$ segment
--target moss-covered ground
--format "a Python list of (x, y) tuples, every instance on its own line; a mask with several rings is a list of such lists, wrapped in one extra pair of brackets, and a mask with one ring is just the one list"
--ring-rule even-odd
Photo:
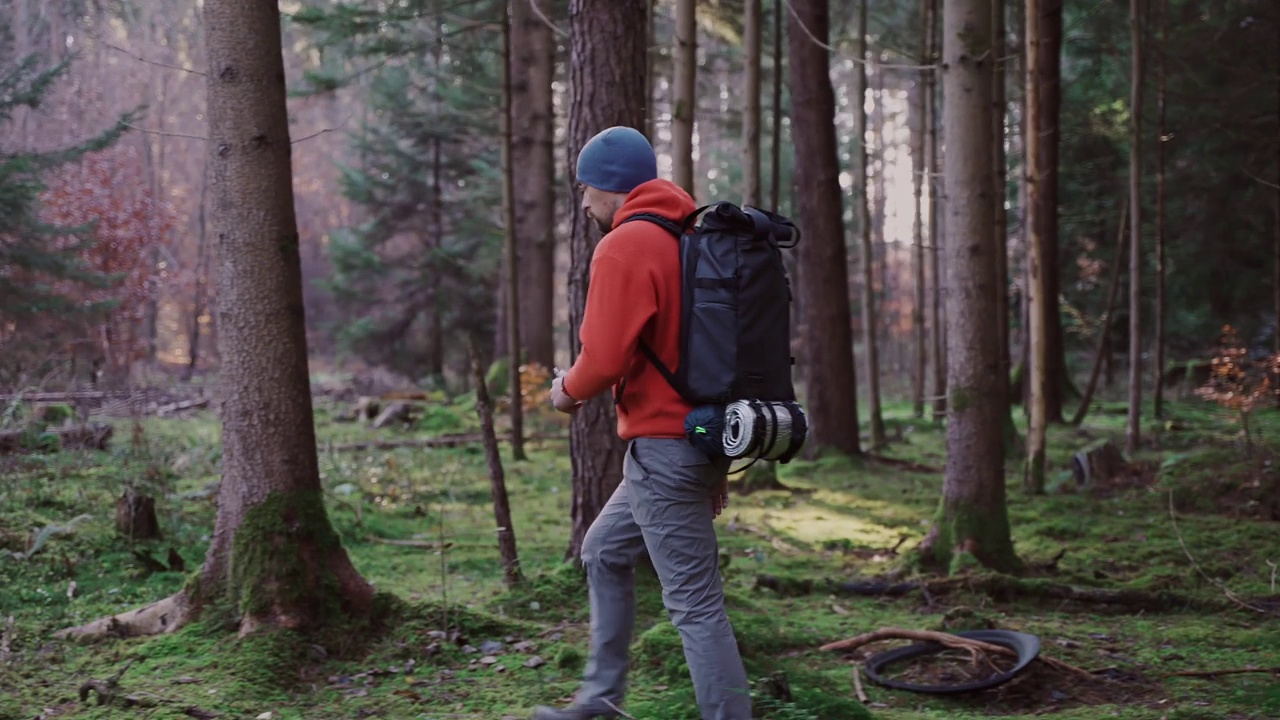
[[(54, 641), (55, 630), (144, 604), (176, 591), (202, 560), (213, 524), (219, 453), (217, 422), (211, 414), (119, 422), (111, 451), (32, 454), (0, 459), (0, 592), (0, 720), (43, 718), (526, 718), (534, 704), (564, 701), (574, 690), (586, 652), (586, 591), (579, 571), (563, 562), (571, 512), (567, 442), (551, 440), (532, 445), (528, 462), (506, 462), (506, 476), (526, 585), (512, 592), (503, 587), (484, 459), (480, 447), (344, 451), (342, 443), (473, 429), (475, 412), (465, 405), (434, 407), (417, 427), (376, 430), (333, 420), (347, 406), (320, 398), (316, 403), (322, 480), (331, 519), (359, 569), (395, 602), (384, 602), (380, 626), (341, 628), (318, 637), (270, 636), (240, 638), (206, 622), (160, 638)], [(794, 490), (735, 496), (719, 527), (731, 615), (754, 681), (759, 717), (800, 719), (1021, 717), (1224, 718), (1280, 717), (1280, 684), (1266, 673), (1209, 679), (1170, 677), (1172, 672), (1280, 665), (1280, 618), (1237, 608), (1162, 611), (959, 591), (888, 598), (780, 593), (756, 586), (758, 576), (844, 580), (884, 573), (923, 537), (939, 499), (944, 461), (941, 427), (911, 418), (909, 407), (889, 406), (886, 419), (897, 440), (882, 453), (903, 463), (832, 458), (794, 462), (779, 469), (782, 482)], [(1140, 472), (1128, 481), (1085, 490), (1073, 488), (1067, 469), (1071, 453), (1105, 437), (1123, 441), (1123, 408), (1104, 405), (1079, 429), (1055, 425), (1050, 433), (1050, 494), (1030, 498), (1022, 491), (1020, 459), (1009, 460), (1010, 519), (1019, 558), (1063, 585), (1166, 591), (1216, 602), (1228, 591), (1243, 599), (1273, 596), (1280, 553), (1280, 475), (1267, 448), (1280, 442), (1280, 414), (1263, 410), (1253, 422), (1260, 447), (1247, 459), (1230, 416), (1197, 400), (1172, 404), (1163, 423), (1148, 418)], [(893, 691), (862, 680), (869, 702), (856, 701), (852, 667), (877, 647), (848, 654), (819, 651), (820, 644), (888, 626), (917, 629), (1010, 628), (1036, 634), (1045, 654), (1097, 672), (1092, 682), (1039, 668), (1000, 688), (958, 698)], [(629, 714), (645, 720), (697, 719), (677, 634), (665, 618), (657, 582), (642, 569)], [(156, 497), (163, 539), (138, 543), (114, 534), (115, 499), (127, 483)], [(85, 681), (109, 679), (121, 672), (110, 704), (78, 697)]]

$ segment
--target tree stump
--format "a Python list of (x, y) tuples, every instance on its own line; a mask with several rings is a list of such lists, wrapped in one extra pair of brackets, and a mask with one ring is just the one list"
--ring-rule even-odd
[(147, 540), (160, 538), (161, 534), (156, 513), (154, 499), (136, 492), (134, 488), (128, 486), (116, 504), (116, 526), (119, 533), (133, 540)]
[(1128, 463), (1119, 449), (1111, 441), (1104, 441), (1088, 447), (1075, 454), (1071, 461), (1071, 469), (1078, 488), (1085, 489), (1091, 488), (1099, 483), (1109, 481), (1128, 470)]

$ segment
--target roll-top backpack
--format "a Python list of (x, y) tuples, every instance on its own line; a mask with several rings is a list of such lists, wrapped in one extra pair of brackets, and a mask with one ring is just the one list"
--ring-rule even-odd
[(807, 426), (797, 400), (792, 376), (791, 333), (791, 288), (781, 252), (798, 244), (801, 234), (790, 219), (768, 211), (723, 201), (697, 209), (679, 224), (654, 214), (635, 214), (623, 222), (648, 221), (667, 229), (679, 244), (682, 294), (679, 365), (669, 369), (642, 338), (639, 349), (682, 397), (696, 408), (685, 422), (691, 440), (709, 451), (739, 458), (747, 455), (787, 463), (800, 448)]

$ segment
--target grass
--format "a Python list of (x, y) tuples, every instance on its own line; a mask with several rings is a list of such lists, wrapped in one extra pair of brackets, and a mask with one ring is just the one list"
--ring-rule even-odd
[[(362, 439), (423, 436), (425, 429), (370, 429), (334, 420), (346, 409), (321, 399), (317, 408), (320, 466), (332, 519), (359, 569), (381, 590), (403, 601), (388, 605), (380, 632), (339, 631), (315, 639), (278, 635), (240, 639), (202, 623), (165, 637), (73, 643), (52, 640), (55, 630), (144, 604), (175, 591), (202, 561), (212, 527), (219, 456), (217, 423), (207, 415), (120, 423), (111, 451), (6, 457), (0, 471), (0, 549), (0, 616), (14, 618), (0, 670), (0, 719), (117, 717), (352, 718), (525, 718), (534, 704), (562, 702), (574, 691), (586, 656), (586, 591), (580, 571), (563, 562), (571, 500), (566, 443), (533, 445), (528, 462), (505, 464), (526, 586), (509, 592), (503, 587), (483, 455), (479, 447), (352, 452), (333, 447)], [(1211, 680), (1166, 677), (1178, 670), (1280, 665), (1280, 621), (1247, 612), (1157, 612), (962, 592), (937, 597), (851, 598), (816, 593), (789, 597), (754, 586), (757, 576), (846, 579), (883, 573), (924, 536), (939, 498), (945, 456), (940, 425), (911, 418), (909, 406), (886, 407), (887, 421), (910, 430), (884, 454), (914, 463), (914, 468), (833, 456), (783, 465), (779, 476), (797, 492), (772, 491), (734, 498), (718, 525), (730, 612), (755, 688), (757, 716), (780, 719), (1040, 717), (1210, 718), (1280, 717), (1280, 687), (1264, 673)], [(1149, 442), (1138, 456), (1145, 473), (1136, 481), (1075, 493), (1063, 474), (1073, 452), (1100, 438), (1123, 438), (1123, 408), (1104, 404), (1081, 429), (1054, 426), (1050, 439), (1050, 477), (1063, 492), (1031, 498), (1022, 491), (1019, 460), (1008, 462), (1010, 514), (1017, 551), (1027, 563), (1045, 564), (1065, 549), (1052, 580), (1082, 586), (1169, 590), (1195, 597), (1222, 598), (1221, 584), (1246, 597), (1274, 595), (1272, 563), (1280, 562), (1280, 527), (1271, 514), (1279, 483), (1265, 447), (1246, 460), (1227, 416), (1202, 402), (1172, 403), (1163, 425), (1147, 419)], [(1090, 669), (1108, 668), (1112, 682), (1085, 683), (1039, 670), (991, 691), (953, 698), (889, 690), (866, 682), (867, 707), (854, 698), (851, 665), (871, 651), (843, 655), (816, 650), (820, 644), (886, 626), (940, 630), (998, 626), (1037, 634), (1045, 654)], [(657, 581), (642, 568), (628, 712), (645, 720), (698, 718), (678, 636), (666, 618)], [(156, 496), (163, 539), (133, 543), (113, 532), (114, 500), (128, 483)], [(435, 431), (473, 431), (473, 410), (442, 404), (423, 420)], [(127, 666), (113, 703), (81, 702), (77, 692), (86, 680), (109, 678)], [(1254, 420), (1259, 438), (1280, 438), (1280, 415), (1268, 409)], [(147, 570), (142, 554), (168, 565), (171, 552), (182, 560), (183, 569)], [(444, 553), (382, 541), (450, 541)], [(45, 543), (28, 558), (17, 557), (44, 528)], [(1169, 516), (1172, 493), (1181, 543)]]

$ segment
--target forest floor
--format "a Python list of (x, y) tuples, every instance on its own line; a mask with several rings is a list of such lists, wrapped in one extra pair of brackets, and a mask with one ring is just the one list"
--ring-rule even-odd
[[(1271, 442), (1246, 459), (1237, 427), (1224, 410), (1193, 400), (1169, 405), (1165, 421), (1146, 420), (1147, 441), (1133, 477), (1086, 490), (1073, 489), (1067, 468), (1072, 453), (1102, 438), (1123, 439), (1123, 406), (1103, 404), (1080, 429), (1056, 425), (1050, 434), (1052, 492), (1032, 498), (1022, 490), (1019, 460), (1009, 461), (1009, 509), (1017, 552), (1037, 577), (1020, 588), (998, 590), (976, 572), (968, 582), (885, 597), (847, 597), (822, 582), (874, 577), (892, 567), (923, 537), (940, 496), (944, 456), (942, 426), (910, 418), (909, 406), (888, 407), (889, 431), (902, 437), (880, 453), (893, 461), (827, 459), (782, 465), (779, 476), (790, 489), (735, 496), (718, 523), (730, 611), (755, 688), (758, 717), (792, 719), (1025, 717), (1218, 718), (1280, 717), (1280, 682), (1265, 672), (1206, 678), (1171, 676), (1171, 672), (1280, 666), (1280, 616), (1243, 608), (1227, 596), (1274, 612), (1280, 547), (1280, 473), (1273, 461), (1280, 438), (1280, 412), (1259, 411), (1254, 431)], [(585, 587), (578, 571), (563, 562), (570, 517), (569, 461), (564, 440), (535, 442), (528, 462), (503, 461), (526, 585), (507, 591), (497, 556), (488, 481), (482, 448), (341, 450), (340, 443), (474, 429), (472, 407), (441, 405), (410, 429), (377, 429), (333, 420), (347, 405), (317, 400), (320, 465), (331, 516), (358, 568), (381, 589), (406, 601), (379, 633), (336, 633), (324, 641), (236, 636), (201, 623), (163, 637), (74, 643), (52, 639), (56, 630), (145, 604), (176, 591), (203, 557), (214, 519), (219, 450), (217, 421), (206, 411), (177, 418), (119, 420), (112, 450), (0, 457), (0, 549), (0, 611), (0, 720), (67, 718), (526, 718), (534, 704), (562, 702), (573, 693), (583, 664), (587, 632)], [(867, 702), (855, 699), (854, 666), (892, 641), (846, 653), (820, 650), (822, 644), (886, 627), (923, 630), (1014, 629), (1039, 636), (1042, 654), (1092, 672), (1087, 679), (1041, 665), (992, 690), (953, 696), (891, 690), (860, 676)], [(628, 714), (644, 720), (697, 719), (679, 639), (666, 618), (653, 573), (642, 570)], [(155, 496), (163, 539), (134, 543), (114, 532), (114, 503), (127, 483)], [(1044, 597), (1033, 589), (1051, 584), (1141, 591), (1125, 606)], [(86, 681), (114, 679), (115, 700), (100, 707), (96, 693), (80, 697)], [(927, 672), (940, 682), (972, 672), (967, 657)], [(772, 590), (759, 586), (762, 575), (775, 577)]]

